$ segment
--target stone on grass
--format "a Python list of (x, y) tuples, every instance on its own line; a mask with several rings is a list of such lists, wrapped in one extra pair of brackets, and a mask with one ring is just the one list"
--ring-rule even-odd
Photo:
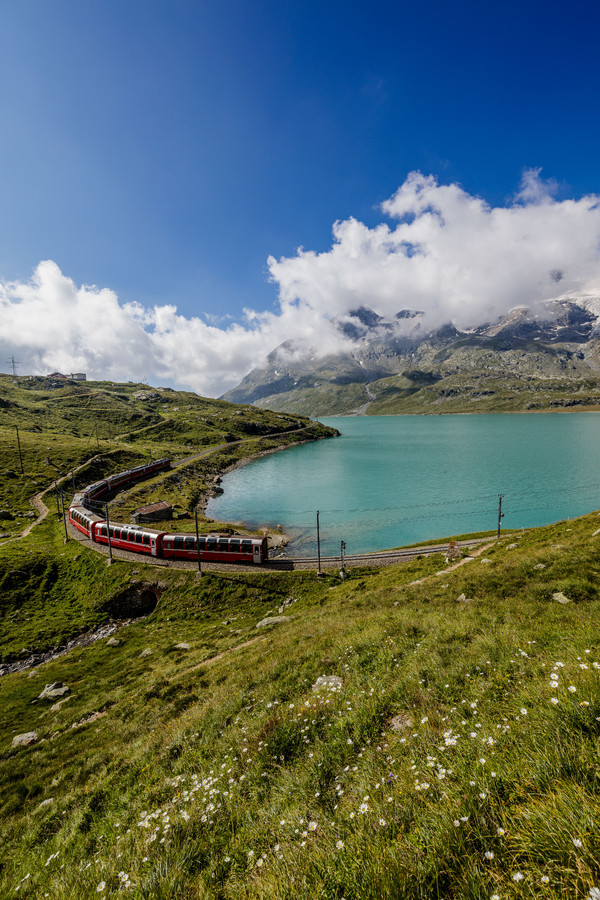
[(115, 647), (120, 645), (121, 641), (120, 640), (113, 637), (112, 637), (107, 640), (107, 646)]
[(55, 802), (55, 797), (49, 797), (42, 801), (36, 808), (33, 812), (40, 812)]
[(483, 564), (488, 564), (492, 562), (493, 561), (489, 558), (483, 558), (479, 561)]
[(593, 532), (591, 536), (594, 537), (600, 535), (600, 529), (598, 529), (594, 532)]
[(23, 746), (27, 746), (37, 741), (38, 737), (37, 733), (33, 731), (17, 735), (12, 739), (12, 747)]
[(467, 598), (465, 594), (461, 593), (457, 598), (457, 602), (465, 603), (469, 603), (473, 602), (473, 598)]
[(390, 728), (394, 731), (401, 731), (408, 728), (411, 728), (413, 724), (413, 721), (411, 717), (405, 713), (401, 713), (393, 717), (390, 723)]
[(507, 550), (512, 550), (517, 548), (519, 544), (515, 543), (510, 543), (512, 544), (507, 545)]
[(37, 699), (57, 699), (70, 693), (70, 688), (61, 682), (54, 682), (56, 683), (47, 684), (42, 692)]
[(153, 654), (153, 650), (151, 648), (147, 648), (142, 651), (139, 655), (140, 658), (147, 657)]
[(539, 563), (534, 566), (535, 571), (536, 570), (541, 570), (546, 568), (546, 564), (540, 563)]
[(62, 707), (62, 706), (73, 698), (70, 696), (68, 696), (54, 704), (50, 707), (50, 711), (54, 712), (58, 712)]
[(181, 643), (176, 644), (174, 648), (174, 649), (184, 651), (190, 650), (192, 646), (188, 643), (184, 642), (179, 642)]
[(573, 601), (569, 598), (562, 592), (556, 592), (552, 594), (552, 599), (556, 601), (561, 604), (567, 604)]
[(312, 688), (313, 692), (319, 692), (324, 690), (329, 691), (340, 691), (342, 687), (342, 678), (334, 675), (325, 676), (323, 675), (318, 677)]
[(257, 628), (265, 627), (282, 623), (286, 622), (291, 620), (291, 617), (282, 615), (276, 616), (267, 617), (263, 619), (258, 623), (256, 625)]

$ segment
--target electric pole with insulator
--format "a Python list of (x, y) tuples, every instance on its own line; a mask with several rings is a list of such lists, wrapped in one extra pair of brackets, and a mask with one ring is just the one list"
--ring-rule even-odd
[(318, 569), (317, 576), (321, 576), (321, 564), (320, 541), (320, 536), (319, 517), (320, 513), (318, 509), (316, 515), (317, 539), (318, 563)]
[(14, 426), (16, 430), (16, 434), (17, 440), (18, 450), (20, 461), (21, 474), (24, 475), (24, 470), (23, 465), (22, 454), (19, 435), (19, 431), (18, 426)]
[(108, 504), (105, 504), (105, 513), (107, 533), (108, 542), (109, 558), (107, 562), (108, 565), (111, 565), (113, 561), (112, 552), (109, 517)]
[(201, 567), (201, 559), (199, 543), (199, 536), (198, 517), (198, 513), (196, 508), (195, 511), (195, 518), (196, 540), (197, 557), (198, 567), (198, 576), (201, 577), (203, 573)]
[(341, 563), (340, 576), (343, 580), (347, 577), (346, 575), (345, 564), (344, 553), (346, 549), (346, 542), (342, 540), (341, 543)]
[(497, 535), (497, 539), (500, 540), (501, 526), (501, 521), (504, 516), (502, 512), (502, 505), (503, 495), (498, 495), (498, 518)]

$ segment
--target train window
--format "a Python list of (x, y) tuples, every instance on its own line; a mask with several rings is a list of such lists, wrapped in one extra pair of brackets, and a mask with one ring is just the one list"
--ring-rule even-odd
[(206, 547), (207, 551), (216, 551), (217, 549), (217, 542), (215, 539), (211, 539), (209, 538), (206, 543)]
[(198, 542), (198, 546), (200, 550), (204, 551), (206, 548), (206, 540), (203, 538), (199, 538)]
[(229, 552), (229, 540), (227, 539), (222, 539), (218, 541), (218, 548), (219, 552)]
[(242, 552), (251, 553), (252, 551), (252, 541), (250, 540), (242, 540), (241, 542), (241, 546)]
[(194, 550), (195, 548), (195, 539), (192, 537), (186, 537), (185, 540), (185, 549), (188, 550)]
[(235, 553), (239, 553), (240, 551), (240, 541), (238, 540), (230, 540), (230, 552)]
[(143, 534), (143, 541), (144, 545), (149, 545), (150, 543), (150, 536), (145, 534), (144, 536)]
[(175, 537), (174, 541), (174, 545), (175, 549), (183, 549), (184, 547), (184, 539), (181, 537)]
[(136, 543), (141, 544), (143, 536), (138, 532), (137, 534), (136, 532), (135, 539)]

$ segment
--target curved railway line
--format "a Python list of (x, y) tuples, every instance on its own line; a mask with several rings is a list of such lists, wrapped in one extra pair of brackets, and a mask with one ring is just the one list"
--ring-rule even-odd
[[(362, 554), (344, 554), (344, 564), (348, 567), (375, 567), (392, 565), (417, 558), (448, 552), (449, 542), (379, 551)], [(202, 571), (207, 572), (264, 571), (270, 572), (318, 570), (319, 562), (318, 557), (288, 557), (280, 555), (257, 567), (246, 564), (202, 561)], [(113, 558), (145, 565), (193, 571), (198, 571), (196, 560), (168, 559), (134, 553), (123, 549), (112, 547)], [(50, 512), (43, 499), (44, 495), (69, 478), (65, 476), (53, 482), (49, 487), (35, 495), (30, 502), (38, 511), (39, 517), (20, 534), (1, 543), (8, 543), (26, 536)], [(108, 546), (93, 541), (76, 529), (67, 521), (67, 529), (70, 538), (104, 556), (109, 557)], [(255, 439), (242, 439), (231, 443), (218, 445), (190, 455), (174, 464), (174, 469), (218, 451), (233, 444), (250, 443)], [(340, 569), (342, 561), (340, 556), (322, 556), (320, 560), (321, 570), (325, 572)], [(489, 537), (454, 542), (454, 546), (466, 550), (491, 543)], [(84, 469), (92, 460), (88, 460), (78, 466), (73, 471)], [(302, 428), (294, 431), (306, 430)]]
[[(447, 552), (450, 542), (446, 543), (374, 552), (366, 554), (345, 554), (344, 561), (347, 567), (370, 566), (374, 567), (392, 565), (411, 560), (421, 556), (428, 556)], [(313, 571), (318, 569), (318, 557), (279, 557), (257, 566), (251, 564), (206, 562), (202, 561), (202, 572), (254, 572)], [(139, 554), (112, 547), (113, 558), (145, 565), (198, 572), (197, 562), (189, 560), (158, 558)], [(69, 536), (73, 539), (108, 558), (109, 554), (107, 546), (92, 541), (69, 525)], [(459, 549), (477, 548), (492, 543), (489, 537), (454, 542)], [(329, 557), (321, 556), (321, 570), (339, 570), (342, 559), (338, 556)]]

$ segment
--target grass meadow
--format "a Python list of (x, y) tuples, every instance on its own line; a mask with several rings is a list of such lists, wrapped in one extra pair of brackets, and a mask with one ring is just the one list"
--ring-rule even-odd
[[(440, 554), (381, 569), (351, 569), (345, 582), (333, 570), (320, 580), (313, 572), (269, 574), (242, 567), (231, 574), (197, 574), (119, 560), (107, 568), (105, 558), (71, 540), (67, 544), (55, 509), (23, 539), (16, 537), (31, 520), (30, 497), (81, 462), (89, 465), (72, 479), (72, 489), (154, 455), (184, 459), (214, 446), (223, 449), (117, 499), (112, 507), (124, 515), (143, 500), (171, 498), (183, 526), (203, 493), (236, 458), (296, 440), (305, 420), (165, 390), (145, 397), (146, 386), (103, 383), (48, 387), (48, 380), (0, 378), (0, 510), (0, 672), (0, 784), (0, 897), (61, 900), (127, 897), (150, 900), (410, 900), (600, 899), (600, 513), (504, 537), (457, 568)], [(113, 622), (115, 634), (22, 671), (7, 671), (8, 664), (63, 647), (70, 638)], [(159, 599), (153, 612), (129, 625), (113, 620), (123, 595), (144, 587)], [(69, 688), (62, 698), (41, 699), (44, 687), (59, 681)], [(32, 731), (37, 738), (27, 745), (14, 745), (14, 738)], [(264, 617), (286, 617), (257, 628)]]
[[(493, 543), (482, 556), (448, 571), (442, 555), (382, 570), (352, 570), (346, 582), (332, 572), (319, 581), (313, 573), (205, 575), (160, 570), (162, 598), (152, 615), (117, 632), (118, 646), (102, 641), (25, 672), (6, 675), (0, 680), (0, 790), (1, 818), (0, 897), (277, 898), (591, 898), (600, 886), (600, 650), (598, 638), (598, 562), (600, 517), (595, 514)], [(88, 602), (88, 615), (132, 574), (128, 563), (107, 567), (83, 552), (64, 559), (61, 580), (98, 586)], [(37, 699), (45, 685), (58, 680), (72, 688), (64, 703)], [(36, 730), (37, 743), (12, 749), (13, 735)], [(282, 606), (288, 619), (263, 629), (255, 626), (265, 615), (277, 615)], [(152, 570), (136, 565), (136, 579), (157, 580)], [(338, 676), (319, 690), (312, 689), (321, 675)], [(560, 592), (572, 602), (560, 603), (551, 596)]]

